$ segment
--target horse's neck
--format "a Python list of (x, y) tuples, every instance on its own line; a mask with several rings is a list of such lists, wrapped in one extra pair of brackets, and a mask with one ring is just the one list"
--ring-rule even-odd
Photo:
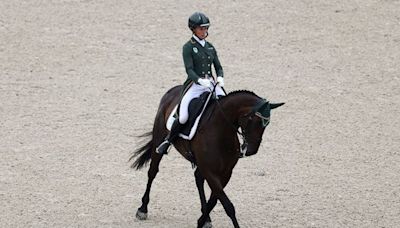
[(259, 99), (259, 98), (253, 95), (249, 94), (241, 94), (240, 96), (238, 95), (234, 95), (230, 97), (226, 97), (222, 105), (222, 107), (226, 115), (228, 115), (233, 122), (237, 122), (239, 118), (239, 117), (243, 116), (251, 111), (252, 107), (256, 104)]

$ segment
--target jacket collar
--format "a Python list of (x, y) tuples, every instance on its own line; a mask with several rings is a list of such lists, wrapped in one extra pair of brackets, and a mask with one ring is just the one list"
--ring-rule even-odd
[(209, 47), (207, 40), (204, 47), (193, 37), (192, 37), (190, 41), (191, 41), (192, 44), (198, 48), (198, 50), (199, 50), (209, 56), (212, 56), (212, 54), (210, 50), (208, 50), (208, 46)]
[(206, 43), (206, 40), (205, 39), (201, 40), (194, 34), (193, 33), (192, 38), (198, 42), (201, 46), (205, 47)]

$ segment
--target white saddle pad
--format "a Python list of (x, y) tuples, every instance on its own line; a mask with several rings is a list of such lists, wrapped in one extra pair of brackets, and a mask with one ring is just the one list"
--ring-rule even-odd
[[(211, 92), (209, 96), (208, 96), (204, 106), (203, 107), (201, 112), (196, 119), (194, 124), (190, 131), (190, 133), (191, 134), (187, 135), (180, 133), (179, 136), (184, 139), (189, 140), (191, 140), (194, 136), (196, 132), (198, 125), (199, 122), (203, 114), (212, 95)], [(177, 110), (178, 105), (176, 105), (172, 112), (170, 114), (167, 120), (166, 127), (169, 130), (171, 130), (172, 125), (176, 118), (174, 116)]]

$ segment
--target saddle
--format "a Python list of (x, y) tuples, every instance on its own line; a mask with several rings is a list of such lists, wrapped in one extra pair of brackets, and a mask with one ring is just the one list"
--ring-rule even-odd
[[(212, 97), (213, 94), (209, 92), (204, 92), (200, 97), (196, 98), (193, 99), (189, 104), (189, 118), (182, 128), (182, 129), (179, 135), (182, 138), (187, 140), (191, 140), (194, 136), (196, 132), (199, 122), (208, 105), (211, 103)], [(178, 116), (177, 110), (179, 106), (179, 104), (175, 106), (175, 107), (169, 116), (167, 121), (166, 126), (168, 130), (171, 130), (172, 125), (175, 120)]]

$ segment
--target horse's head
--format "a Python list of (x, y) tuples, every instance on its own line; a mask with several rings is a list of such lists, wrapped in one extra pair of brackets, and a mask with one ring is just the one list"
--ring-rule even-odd
[(271, 110), (283, 105), (285, 103), (271, 103), (262, 98), (254, 107), (253, 106), (250, 112), (239, 118), (239, 123), (243, 134), (247, 143), (247, 149), (245, 155), (248, 156), (256, 154), (260, 145), (264, 131), (266, 127), (270, 122)]

